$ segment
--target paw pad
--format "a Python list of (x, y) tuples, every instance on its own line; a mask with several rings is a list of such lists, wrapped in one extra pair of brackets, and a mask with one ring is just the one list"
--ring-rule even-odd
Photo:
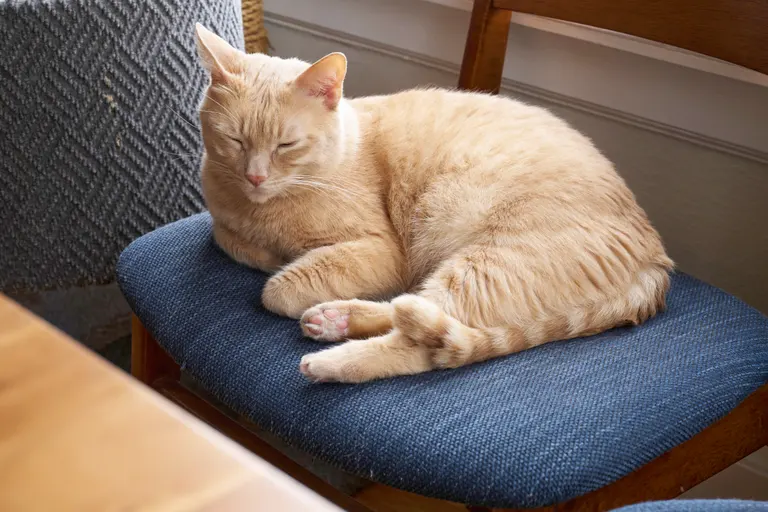
[(331, 342), (344, 340), (348, 334), (349, 322), (349, 313), (333, 308), (325, 308), (321, 305), (306, 311), (302, 317), (301, 322), (302, 331), (306, 336), (319, 341), (327, 341)]

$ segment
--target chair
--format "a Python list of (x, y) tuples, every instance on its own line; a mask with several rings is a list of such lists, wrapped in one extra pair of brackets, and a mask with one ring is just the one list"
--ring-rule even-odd
[(593, 0), (574, 2), (563, 0), (475, 0), (459, 82), (460, 88), (498, 93), (500, 87), (508, 34), (512, 12), (531, 14), (596, 27), (656, 41), (713, 57), (768, 74), (768, 33), (765, 29), (768, 18), (768, 4), (764, 1), (735, 0), (726, 2), (719, 0), (658, 0), (647, 2), (640, 0)]
[[(682, 273), (673, 276), (667, 312), (636, 328), (618, 329), (589, 338), (551, 344), (505, 358), (463, 368), (353, 386), (307, 384), (296, 369), (300, 356), (321, 347), (301, 338), (296, 322), (271, 315), (258, 305), (266, 276), (231, 262), (212, 242), (210, 216), (200, 213), (139, 238), (124, 251), (118, 265), (118, 281), (135, 314), (131, 371), (136, 377), (347, 510), (608, 510), (637, 502), (672, 498), (768, 443), (768, 318), (726, 293)], [(760, 31), (768, 15), (768, 2), (610, 1), (500, 0), (476, 0), (459, 83), (468, 89), (498, 92), (511, 10), (595, 25), (674, 44), (766, 72), (768, 68), (768, 33)], [(318, 458), (376, 483), (349, 498), (252, 434), (251, 422)], [(248, 421), (236, 421), (194, 393), (180, 378), (183, 368), (222, 403)]]

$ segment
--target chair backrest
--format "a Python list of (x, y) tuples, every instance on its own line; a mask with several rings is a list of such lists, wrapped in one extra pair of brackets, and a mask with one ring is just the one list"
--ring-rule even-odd
[(768, 74), (768, 0), (493, 0), (493, 7), (520, 13), (526, 13), (610, 30), (667, 44), (723, 60)]

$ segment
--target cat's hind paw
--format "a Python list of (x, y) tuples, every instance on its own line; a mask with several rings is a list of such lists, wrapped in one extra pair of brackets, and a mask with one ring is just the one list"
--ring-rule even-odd
[(331, 302), (318, 305), (305, 311), (300, 321), (301, 328), (304, 335), (315, 340), (325, 342), (336, 342), (346, 340), (349, 330), (349, 322), (350, 312), (348, 308), (338, 307), (341, 305)]

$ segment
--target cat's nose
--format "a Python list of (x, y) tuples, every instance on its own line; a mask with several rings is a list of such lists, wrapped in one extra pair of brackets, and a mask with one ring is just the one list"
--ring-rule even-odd
[(267, 178), (266, 176), (250, 175), (246, 175), (247, 180), (256, 187), (259, 187)]

